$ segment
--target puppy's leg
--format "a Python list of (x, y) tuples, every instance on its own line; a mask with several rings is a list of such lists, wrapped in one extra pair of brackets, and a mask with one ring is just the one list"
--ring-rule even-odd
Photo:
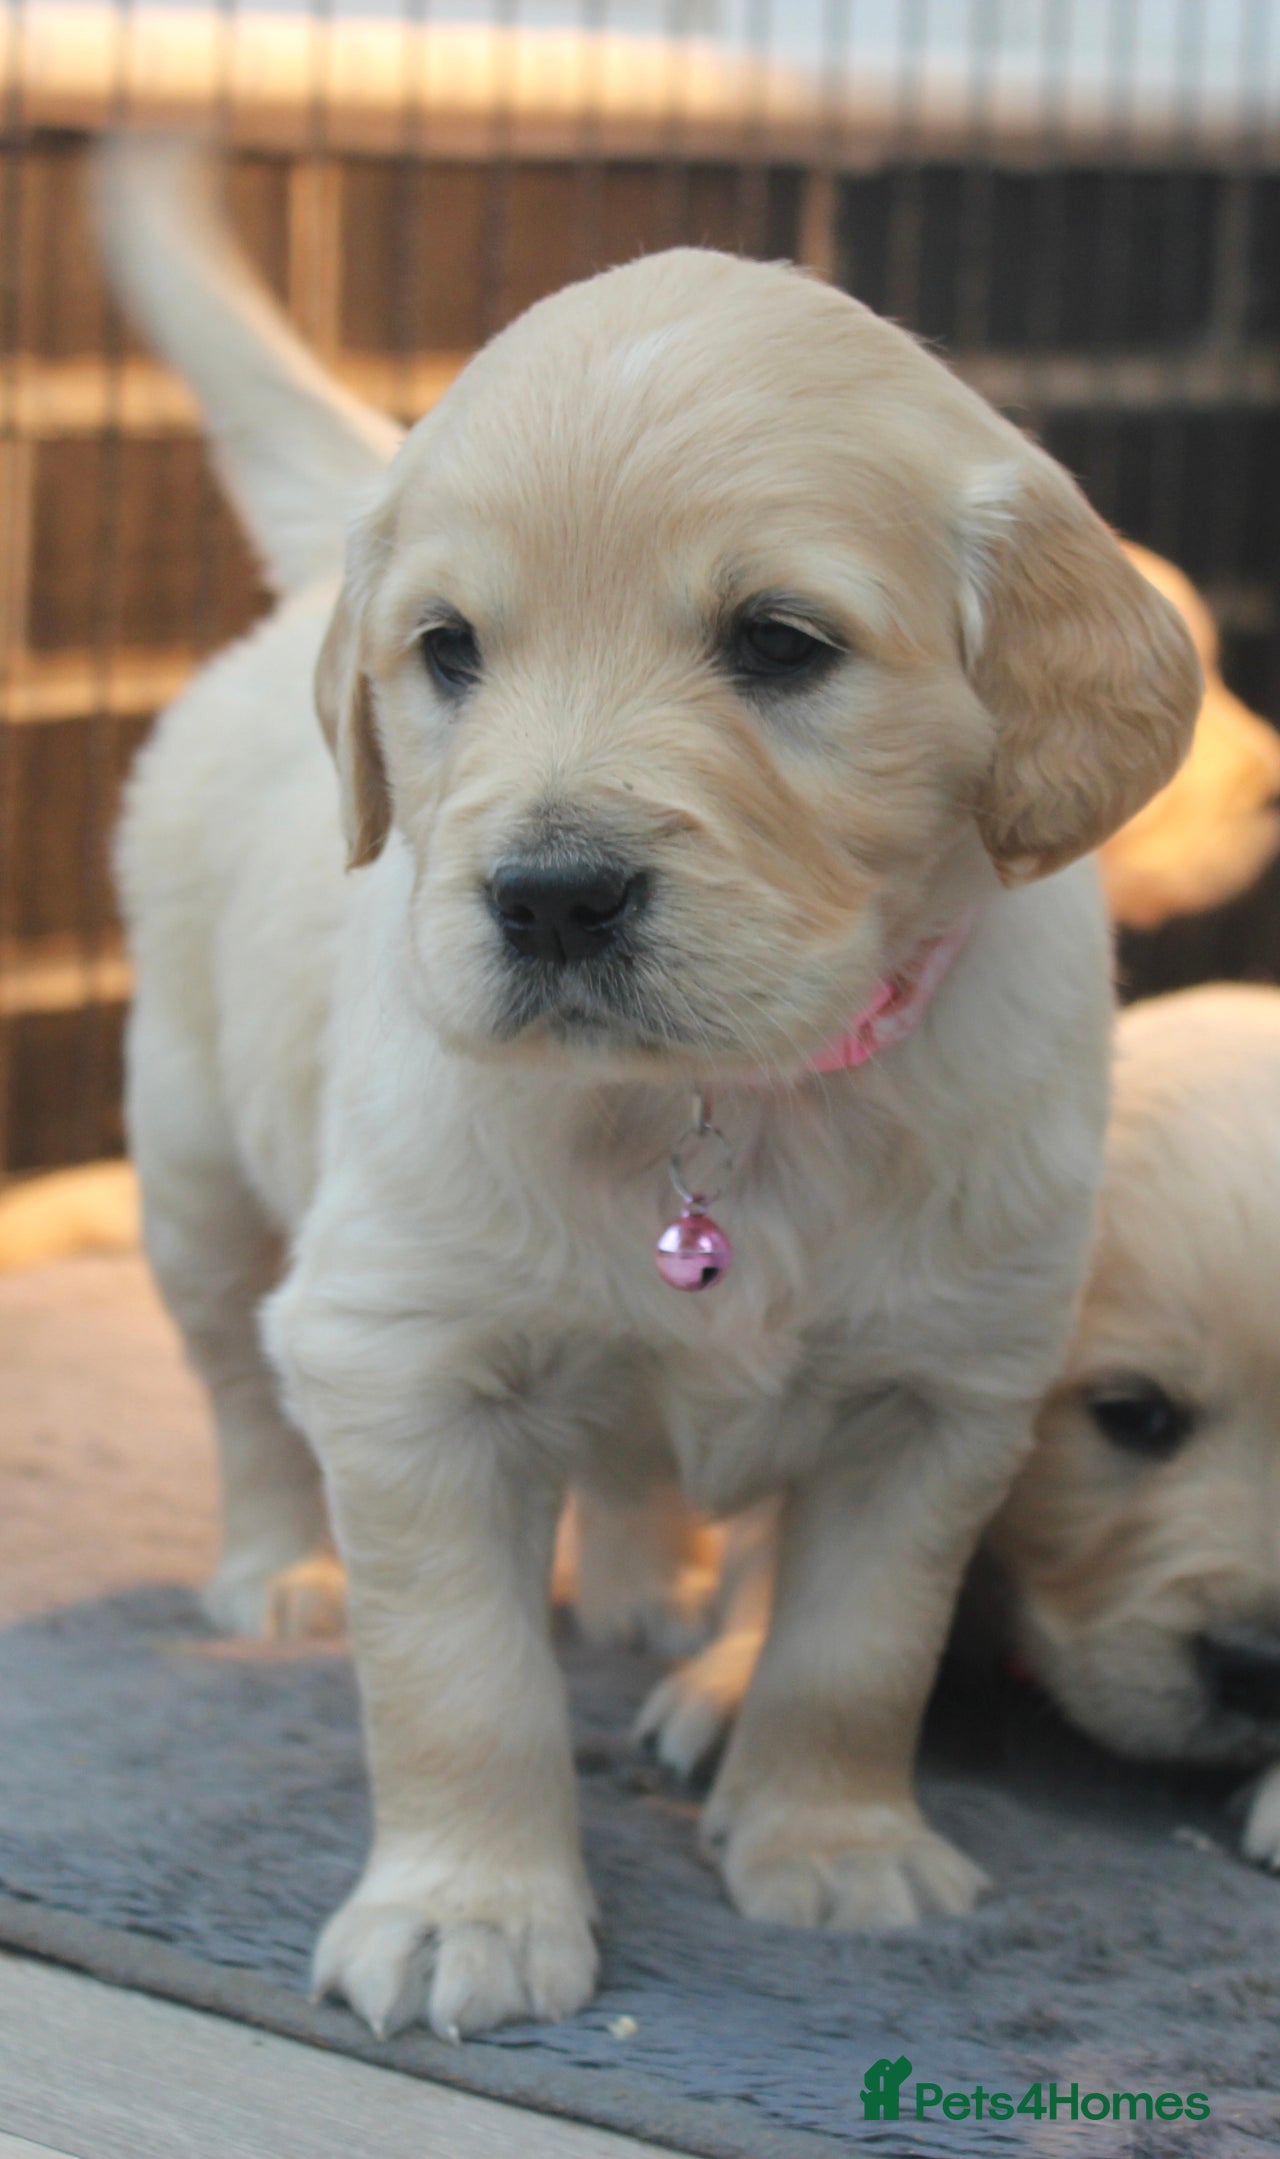
[(579, 1490), (573, 1501), (573, 1605), (578, 1622), (590, 1640), (624, 1642), (668, 1658), (687, 1655), (706, 1639), (709, 1612), (716, 1589), (719, 1533), (691, 1510), (676, 1484), (662, 1484), (638, 1501), (616, 1501)]
[(937, 1667), (965, 1564), (1028, 1442), (1032, 1405), (952, 1406), (943, 1414), (903, 1397), (879, 1410), (871, 1427), (850, 1436), (794, 1494), (783, 1511), (772, 1625), (704, 1817), (704, 1830), (736, 1905), (749, 1916), (795, 1924), (880, 1928), (912, 1923), (926, 1911), (963, 1912), (986, 1885), (979, 1868), (928, 1828), (914, 1799), (913, 1764), (920, 1722)]
[(358, 1886), (321, 1935), (313, 1971), (318, 1993), (342, 1995), (381, 2034), (424, 2018), (442, 2037), (477, 2032), (516, 2017), (562, 2018), (590, 1998), (596, 1970), (591, 1898), (580, 1855), (566, 1699), (549, 1640), (549, 1575), (560, 1492), (549, 1423), (500, 1387), (478, 1395), (476, 1344), (465, 1345), (465, 1375), (453, 1381), (448, 1350), (416, 1311), (383, 1319), (308, 1296), (293, 1279), (267, 1304), (267, 1336), (324, 1461), (348, 1578), (352, 1635), (362, 1691), (375, 1820), (373, 1848)]
[(689, 1778), (714, 1754), (741, 1708), (763, 1645), (772, 1603), (777, 1507), (768, 1501), (733, 1519), (725, 1533), (719, 1623), (715, 1636), (701, 1651), (658, 1683), (645, 1702), (636, 1723), (636, 1737), (649, 1744), (663, 1765), (681, 1778)]
[[(282, 1414), (276, 1380), (260, 1347), (256, 1313), (275, 1264), (276, 1240), (238, 1170), (225, 1118), (196, 1046), (141, 999), (130, 1029), (129, 1134), (142, 1190), (145, 1244), (161, 1294), (182, 1335), (190, 1359), (209, 1391), (217, 1431), (223, 1512), (222, 1558), (203, 1600), (216, 1625), (242, 1632), (327, 1633), (342, 1627), (342, 1586), (328, 1548), (327, 1516), (319, 1467), (306, 1442)], [(309, 1585), (305, 1599), (293, 1591), (299, 1578)], [(316, 1594), (316, 1569), (325, 1568), (324, 1587)]]

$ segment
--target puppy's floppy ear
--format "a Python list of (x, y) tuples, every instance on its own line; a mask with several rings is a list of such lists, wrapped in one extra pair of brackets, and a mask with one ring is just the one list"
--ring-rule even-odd
[(1018, 455), (975, 474), (965, 495), (961, 632), (969, 678), (998, 726), (994, 758), (977, 809), (979, 832), (1003, 882), (1017, 884), (1047, 874), (1100, 844), (1169, 780), (1190, 744), (1203, 690), (1199, 664), (1185, 625), (1173, 607), (1141, 576), (1067, 474), (1042, 452), (1020, 443)]
[(348, 542), (346, 574), (320, 652), (315, 675), (315, 698), (321, 724), (337, 767), (348, 868), (359, 867), (377, 858), (383, 847), (391, 822), (391, 799), (377, 722), (373, 690), (363, 659), (365, 610), (384, 541), (382, 513), (355, 525)]

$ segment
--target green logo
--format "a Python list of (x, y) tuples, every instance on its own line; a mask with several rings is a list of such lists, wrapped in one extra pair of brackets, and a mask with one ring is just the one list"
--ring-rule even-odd
[(864, 2083), (861, 2095), (864, 2119), (877, 2121), (884, 2120), (896, 2121), (901, 2118), (900, 2097), (902, 2085), (911, 2073), (912, 2063), (904, 2054), (893, 2060), (883, 2057), (870, 2065), (864, 2074)]
[[(1056, 2122), (1065, 2117), (1073, 2122), (1203, 2121), (1211, 2117), (1211, 2104), (1205, 2093), (1085, 2091), (1074, 2081), (1067, 2087), (1035, 2081), (1021, 2093), (988, 2090), (983, 2085), (947, 2090), (939, 2083), (918, 2079), (914, 2087), (914, 2119), (929, 2119), (937, 2109), (947, 2121), (992, 2119), (1006, 2121), (1019, 2114)], [(902, 2119), (902, 2089), (914, 2066), (904, 2054), (894, 2059), (880, 2057), (866, 2069), (860, 2094), (864, 2121), (896, 2121)]]

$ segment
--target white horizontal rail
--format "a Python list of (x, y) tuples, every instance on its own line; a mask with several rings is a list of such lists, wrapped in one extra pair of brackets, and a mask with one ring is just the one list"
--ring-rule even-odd
[(975, 147), (1025, 160), (1233, 153), (1246, 137), (1254, 161), (1280, 159), (1280, 88), (1273, 50), (1251, 69), (1227, 0), (1207, 12), (1212, 37), (1201, 52), (1182, 53), (1175, 29), (1141, 43), (1124, 69), (1098, 39), (1058, 52), (1017, 39), (987, 52), (959, 38), (905, 43), (891, 8), (843, 53), (826, 54), (813, 4), (778, 7), (768, 48), (745, 37), (680, 37), (575, 27), (561, 20), (516, 26), (343, 13), (139, 4), (124, 7), (107, 0), (28, 0), (0, 39), (0, 87), (26, 124), (95, 127), (122, 120), (194, 124), (224, 118), (235, 139), (272, 147), (428, 148), (438, 156), (566, 156), (589, 150), (617, 156), (782, 157), (806, 164), (874, 165), (909, 148), (939, 156)]

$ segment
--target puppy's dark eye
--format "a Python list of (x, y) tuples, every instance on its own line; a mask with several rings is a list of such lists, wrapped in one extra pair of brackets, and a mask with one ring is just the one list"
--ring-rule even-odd
[(1100, 1386), (1086, 1394), (1085, 1403), (1099, 1431), (1112, 1445), (1127, 1452), (1154, 1460), (1165, 1460), (1175, 1454), (1194, 1428), (1195, 1412), (1188, 1404), (1174, 1400), (1155, 1382), (1137, 1382)]
[(428, 671), (439, 688), (454, 697), (472, 686), (479, 677), (481, 665), (479, 647), (474, 632), (467, 623), (456, 621), (432, 627), (422, 633), (421, 647)]
[(764, 616), (744, 619), (733, 634), (732, 654), (736, 672), (752, 678), (792, 679), (813, 673), (832, 658), (832, 646), (785, 619)]

